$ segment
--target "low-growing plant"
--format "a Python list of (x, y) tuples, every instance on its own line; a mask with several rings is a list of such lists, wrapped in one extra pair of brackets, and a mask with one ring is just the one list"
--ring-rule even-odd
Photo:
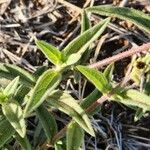
[[(47, 149), (52, 146), (56, 150), (64, 149), (71, 150), (77, 150), (82, 149), (81, 147), (84, 137), (85, 132), (95, 137), (95, 133), (90, 120), (90, 117), (100, 110), (100, 104), (107, 100), (122, 103), (136, 110), (135, 120), (139, 119), (145, 112), (150, 110), (150, 93), (149, 89), (150, 83), (150, 56), (148, 52), (150, 48), (150, 42), (144, 45), (119, 54), (115, 57), (107, 58), (108, 62), (104, 60), (103, 63), (99, 62), (88, 66), (87, 61), (90, 57), (90, 45), (103, 33), (110, 21), (110, 18), (104, 19), (92, 27), (90, 27), (90, 23), (86, 13), (90, 12), (107, 16), (113, 16), (130, 21), (146, 32), (150, 32), (150, 17), (142, 12), (133, 9), (125, 8), (121, 8), (110, 6), (97, 6), (88, 8), (83, 11), (81, 25), (81, 34), (67, 45), (62, 51), (52, 45), (40, 40), (36, 40), (37, 47), (42, 51), (45, 56), (54, 66), (48, 69), (43, 67), (38, 68), (34, 73), (30, 73), (19, 67), (14, 65), (2, 63), (0, 65), (0, 76), (9, 80), (9, 84), (5, 87), (1, 86), (0, 99), (0, 147), (11, 147), (10, 143), (14, 138), (21, 145), (22, 149), (28, 150), (35, 149)], [(112, 76), (113, 76), (114, 62), (121, 59), (143, 51), (147, 51), (147, 53), (135, 59), (131, 63), (132, 70), (129, 78), (138, 86), (134, 89), (129, 86), (124, 86), (120, 83), (114, 82)], [(77, 75), (80, 79), (85, 77), (89, 81), (95, 86), (95, 90), (79, 102), (67, 91), (61, 90), (60, 84), (70, 78), (75, 78)], [(57, 109), (71, 117), (71, 120), (64, 128), (59, 131), (54, 113), (52, 112)], [(39, 121), (34, 134), (34, 142), (29, 142), (28, 125), (27, 120), (32, 117), (34, 117)], [(145, 74), (145, 83), (142, 91), (139, 91), (139, 85), (141, 82), (140, 76)], [(45, 134), (41, 135), (41, 143), (37, 143), (37, 137), (40, 136), (41, 126), (43, 129)], [(110, 63), (103, 72), (96, 69), (108, 64)], [(80, 80), (76, 78), (76, 83)]]

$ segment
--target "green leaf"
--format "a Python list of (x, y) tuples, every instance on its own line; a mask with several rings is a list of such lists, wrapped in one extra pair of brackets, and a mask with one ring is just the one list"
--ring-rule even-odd
[(76, 38), (66, 46), (63, 50), (63, 55), (65, 59), (65, 62), (63, 62), (67, 65), (75, 64), (81, 57), (84, 52), (85, 52), (92, 42), (94, 42), (103, 32), (107, 26), (108, 23), (110, 19), (106, 19), (102, 21), (88, 30), (86, 31), (82, 34)]
[(76, 68), (90, 81), (91, 81), (100, 92), (104, 93), (104, 94), (109, 92), (111, 90), (111, 86), (108, 82), (104, 75), (102, 75), (104, 74), (94, 69), (89, 68), (85, 66), (77, 66)]
[[(81, 19), (81, 34), (82, 34), (86, 31), (91, 28), (91, 26), (89, 18), (89, 12), (87, 15), (87, 13), (84, 9), (81, 15), (82, 16)], [(89, 48), (88, 46), (87, 50), (85, 50), (85, 51), (80, 59), (80, 61), (78, 61), (78, 64), (82, 64), (86, 62), (89, 58), (92, 51), (92, 49), (90, 49), (91, 44), (90, 46), (89, 44)]]
[(17, 140), (21, 146), (22, 149), (20, 150), (32, 150), (31, 144), (30, 143), (26, 136), (23, 138), (18, 135), (17, 136), (16, 134), (15, 139), (17, 139)]
[(83, 10), (81, 16), (81, 34), (82, 34), (87, 30), (90, 28), (90, 22), (87, 14), (85, 10)]
[(37, 47), (40, 49), (49, 61), (56, 65), (59, 65), (61, 62), (61, 52), (55, 47), (51, 45), (50, 44), (43, 41), (37, 40), (36, 43)]
[(87, 8), (86, 11), (94, 13), (101, 15), (108, 16), (117, 17), (121, 19), (130, 21), (134, 24), (138, 26), (140, 28), (150, 33), (150, 16), (146, 14), (141, 11), (136, 10), (134, 9), (123, 7), (119, 7), (108, 5), (103, 5), (99, 6), (95, 6)]
[(37, 82), (32, 92), (31, 96), (26, 105), (25, 110), (25, 115), (28, 115), (30, 113), (42, 104), (45, 99), (43, 98), (42, 97), (49, 88), (50, 88), (49, 92), (50, 92), (54, 89), (56, 88), (59, 83), (61, 79), (61, 77), (60, 73), (53, 71), (55, 70), (50, 69), (46, 71), (38, 78)]
[(136, 90), (131, 89), (126, 91), (126, 96), (130, 99), (131, 99), (130, 105), (137, 106), (143, 109), (143, 111), (149, 111), (150, 109), (150, 96), (147, 95)]
[(72, 121), (67, 127), (67, 138), (66, 136), (67, 140), (67, 150), (79, 150), (80, 147), (84, 139), (84, 132), (83, 130), (76, 122)]
[(21, 137), (25, 137), (26, 132), (26, 128), (25, 121), (23, 117), (23, 112), (21, 108), (17, 102), (8, 102), (10, 103), (5, 103), (2, 105), (2, 109), (3, 113), (6, 117), (10, 123), (18, 133)]
[(0, 76), (11, 80), (17, 77), (18, 76), (20, 77), (20, 81), (28, 86), (33, 86), (35, 82), (35, 78), (29, 73), (23, 69), (17, 66), (9, 64), (6, 64), (0, 63)]
[(71, 117), (87, 132), (93, 136), (94, 136), (94, 132), (89, 119), (85, 112), (77, 103), (73, 97), (69, 94), (65, 92), (61, 91), (57, 91), (52, 94), (53, 95), (48, 96), (48, 92), (47, 95), (47, 102), (51, 105), (63, 112), (67, 114)]
[[(36, 126), (34, 131), (34, 135), (33, 135), (33, 144), (35, 148), (37, 145), (41, 145), (43, 143), (43, 141), (45, 141), (46, 140), (45, 135), (43, 134), (43, 129), (42, 126), (40, 122), (38, 122), (38, 124)], [(42, 137), (41, 137), (41, 134), (42, 134)], [(44, 138), (43, 137), (44, 137)], [(43, 140), (44, 139), (44, 140)]]
[(36, 113), (40, 121), (43, 128), (48, 139), (49, 140), (51, 140), (56, 133), (57, 131), (57, 126), (56, 121), (52, 114), (49, 112), (48, 111), (44, 106), (45, 105), (42, 105), (37, 109)]
[(105, 69), (103, 73), (107, 80), (110, 82), (112, 79), (114, 68), (114, 63), (113, 63), (109, 65), (108, 65)]
[(9, 97), (15, 94), (16, 91), (19, 84), (19, 77), (17, 77), (13, 80), (12, 80), (4, 90), (4, 93)]
[(8, 100), (7, 95), (4, 94), (3, 91), (0, 91), (0, 104), (1, 104), (7, 101)]
[(0, 121), (0, 147), (4, 147), (2, 146), (12, 137), (15, 132), (14, 128), (12, 127), (8, 120), (4, 119)]
[(113, 95), (110, 97), (110, 100), (114, 100), (115, 101), (120, 102), (130, 107), (138, 107), (142, 109), (144, 113), (145, 112), (150, 110), (150, 96), (147, 95), (138, 91), (133, 89), (128, 89), (130, 90), (123, 91), (119, 93), (119, 91), (118, 91)]

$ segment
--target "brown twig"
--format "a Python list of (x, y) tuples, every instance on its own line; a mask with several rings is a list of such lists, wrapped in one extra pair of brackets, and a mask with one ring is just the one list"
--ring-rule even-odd
[(64, 136), (67, 129), (67, 126), (69, 125), (67, 125), (57, 133), (54, 137), (52, 141), (52, 143), (55, 143), (56, 141)]
[(96, 101), (92, 103), (93, 104), (89, 106), (85, 111), (86, 113), (90, 113), (90, 112), (94, 111), (95, 108), (99, 105), (106, 101), (108, 98), (108, 97), (103, 95), (102, 97), (101, 97)]
[(88, 107), (85, 111), (87, 113), (91, 113), (93, 110), (94, 112), (94, 110), (97, 106), (102, 104), (107, 100), (114, 94), (116, 90), (120, 85), (121, 84), (119, 84), (115, 86), (111, 91), (106, 94), (101, 96), (97, 101), (93, 102), (93, 104)]
[(150, 42), (146, 44), (142, 44), (144, 45), (138, 47), (132, 48), (124, 52), (118, 54), (114, 56), (110, 57), (98, 62), (94, 63), (88, 66), (91, 68), (96, 68), (98, 69), (102, 67), (111, 63), (115, 62), (124, 58), (126, 58), (133, 55), (137, 53), (139, 53), (143, 51), (148, 51), (150, 48)]

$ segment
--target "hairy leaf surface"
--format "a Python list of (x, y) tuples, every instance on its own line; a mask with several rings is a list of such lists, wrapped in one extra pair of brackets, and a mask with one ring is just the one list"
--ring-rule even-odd
[(106, 78), (103, 74), (103, 73), (100, 72), (94, 69), (89, 68), (85, 66), (77, 66), (77, 69), (90, 81), (91, 81), (100, 92), (105, 93), (109, 92), (111, 90), (111, 86), (108, 82)]
[(8, 103), (4, 103), (2, 106), (2, 110), (4, 114), (10, 123), (18, 133), (21, 137), (24, 137), (26, 133), (26, 128), (25, 121), (23, 116), (23, 112), (21, 108), (17, 102), (12, 102), (14, 101)]
[(67, 150), (78, 150), (80, 147), (84, 139), (84, 133), (83, 129), (75, 122), (73, 121), (68, 125), (67, 130), (67, 138), (66, 136), (67, 140)]
[(141, 108), (143, 111), (144, 112), (145, 112), (150, 110), (150, 96), (147, 95), (138, 91), (133, 89), (131, 89), (115, 94), (111, 96), (110, 100), (114, 100), (118, 102), (120, 102), (128, 106), (132, 106)]
[(19, 83), (19, 77), (17, 77), (13, 80), (12, 80), (4, 90), (4, 92), (8, 97), (14, 94), (15, 94), (17, 88)]
[(103, 32), (107, 26), (108, 23), (110, 19), (106, 19), (102, 21), (88, 30), (86, 31), (82, 34), (76, 38), (65, 47), (63, 51), (63, 55), (65, 59), (65, 63), (66, 65), (70, 65), (75, 63), (81, 58), (82, 54), (86, 51), (90, 44), (96, 40)]
[(42, 97), (49, 88), (50, 88), (49, 92), (51, 92), (59, 83), (61, 79), (61, 75), (57, 72), (53, 71), (55, 70), (50, 69), (46, 71), (39, 77), (39, 78), (31, 94), (30, 98), (27, 103), (26, 106), (25, 111), (25, 115), (27, 115), (42, 104), (45, 99), (42, 98)]
[(88, 17), (87, 13), (84, 9), (82, 13), (81, 16), (82, 14), (81, 21), (81, 34), (82, 34), (87, 30), (90, 28), (90, 21)]
[(43, 53), (49, 61), (56, 65), (60, 64), (61, 60), (61, 52), (59, 51), (60, 50), (50, 44), (46, 42), (39, 40), (37, 40), (36, 43), (37, 46)]
[(131, 106), (132, 104), (136, 106), (136, 105), (141, 108), (145, 111), (150, 110), (150, 96), (147, 95), (136, 90), (131, 89), (126, 92), (126, 96), (131, 99)]

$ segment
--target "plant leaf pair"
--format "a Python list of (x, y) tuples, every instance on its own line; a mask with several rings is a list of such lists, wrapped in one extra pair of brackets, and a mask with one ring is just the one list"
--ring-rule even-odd
[[(143, 112), (148, 111), (150, 110), (150, 96), (147, 95), (136, 90), (131, 90), (133, 89), (127, 90), (121, 90), (119, 87), (120, 91), (116, 91), (116, 90), (112, 93), (114, 93), (110, 98), (111, 101), (112, 99), (120, 102), (126, 105), (131, 106), (135, 106), (143, 109)], [(107, 69), (104, 73), (104, 75), (100, 72), (96, 71), (98, 70), (91, 69), (87, 67), (83, 66), (77, 66), (77, 68), (85, 77), (95, 85), (98, 90), (105, 94), (106, 93), (111, 91), (111, 87), (106, 78), (104, 77), (107, 76)], [(108, 72), (111, 72), (111, 68), (110, 70), (108, 66)]]
[(18, 87), (19, 83), (19, 77), (17, 77), (9, 83), (5, 88), (6, 89), (1, 89), (0, 94), (0, 104), (2, 104), (9, 100), (11, 96), (14, 96)]
[(63, 52), (63, 56), (65, 60), (64, 61), (66, 65), (71, 65), (76, 63), (81, 57), (84, 52), (85, 52), (92, 42), (94, 42), (103, 32), (107, 26), (107, 25), (110, 20), (111, 19), (107, 18), (91, 28), (87, 30), (82, 34), (75, 39), (71, 42), (64, 48), (62, 52)]
[[(64, 67), (69, 66), (76, 63), (81, 57), (83, 54), (85, 52), (92, 42), (94, 42), (103, 32), (107, 26), (108, 23), (110, 19), (105, 19), (96, 25), (82, 33), (81, 35), (76, 38), (71, 42), (63, 49), (62, 53), (55, 47), (43, 41), (36, 41), (37, 47), (41, 48), (40, 49), (48, 59), (49, 60), (54, 64), (58, 66), (60, 66)], [(88, 24), (87, 27), (83, 27), (83, 28), (88, 28)], [(87, 23), (88, 22), (84, 23), (87, 24)], [(86, 29), (82, 29), (84, 30)], [(87, 18), (86, 19), (87, 21)]]
[[(4, 115), (5, 115), (7, 119), (14, 129), (13, 130), (15, 129), (21, 137), (24, 137), (26, 133), (26, 130), (25, 121), (23, 117), (23, 112), (20, 105), (17, 102), (13, 101), (12, 100), (12, 99), (15, 93), (19, 83), (19, 77), (16, 77), (15, 79), (11, 81), (8, 85), (3, 91), (3, 95), (7, 96), (6, 97), (4, 101), (3, 102), (1, 98), (2, 111)], [(8, 128), (7, 130), (9, 130)]]

